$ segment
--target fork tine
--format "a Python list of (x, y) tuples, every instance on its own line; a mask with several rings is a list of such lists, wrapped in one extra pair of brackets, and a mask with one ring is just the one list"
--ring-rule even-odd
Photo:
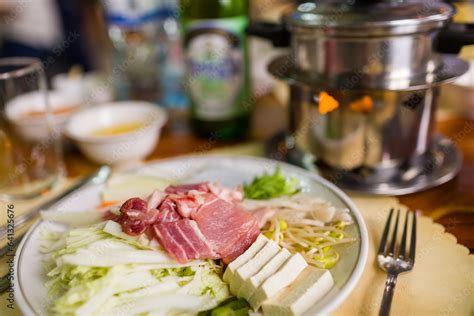
[(409, 213), (411, 213), (407, 210), (405, 218), (404, 226), (402, 236), (402, 238), (398, 254), (398, 257), (403, 260), (405, 258), (406, 252), (406, 246), (407, 232), (407, 228)]
[(416, 219), (416, 210), (413, 210), (412, 230), (411, 235), (410, 247), (409, 254), (409, 258), (412, 262), (413, 264), (415, 261), (416, 241), (417, 220)]
[(389, 251), (388, 255), (393, 256), (394, 253), (397, 236), (398, 226), (400, 210), (398, 208), (397, 213), (397, 215), (395, 220), (395, 224), (390, 245)]
[(382, 236), (380, 243), (378, 254), (379, 254), (383, 255), (385, 251), (387, 239), (389, 231), (391, 220), (393, 213), (394, 209), (392, 207), (389, 213)]

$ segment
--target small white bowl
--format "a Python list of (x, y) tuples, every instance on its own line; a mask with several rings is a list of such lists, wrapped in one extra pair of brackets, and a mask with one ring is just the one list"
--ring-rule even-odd
[[(137, 101), (122, 101), (109, 103), (87, 109), (80, 112), (72, 116), (66, 127), (66, 135), (74, 141), (85, 156), (94, 161), (101, 164), (107, 164), (115, 166), (127, 165), (134, 162), (140, 161), (153, 151), (159, 139), (161, 130), (167, 119), (166, 111), (152, 103)], [(97, 136), (92, 134), (99, 129), (115, 126), (119, 124), (133, 123), (138, 122), (143, 123), (143, 126), (135, 130), (115, 135), (107, 136)]]
[[(44, 115), (32, 116), (28, 113), (45, 111), (44, 95), (40, 92), (32, 92), (20, 95), (10, 101), (6, 104), (5, 113), (6, 117), (12, 124), (17, 132), (27, 141), (46, 141), (51, 134), (51, 127), (58, 128), (58, 132), (64, 132), (67, 121), (74, 112), (78, 111), (81, 105), (81, 101), (57, 90), (48, 91), (48, 99), (52, 113), (50, 123)], [(59, 111), (63, 109), (70, 109), (66, 111)]]

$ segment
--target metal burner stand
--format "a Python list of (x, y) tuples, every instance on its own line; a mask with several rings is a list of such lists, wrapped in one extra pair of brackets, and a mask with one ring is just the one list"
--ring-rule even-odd
[[(344, 190), (362, 193), (368, 193), (380, 195), (402, 195), (421, 191), (444, 183), (454, 178), (461, 168), (462, 162), (462, 154), (455, 144), (450, 140), (442, 135), (435, 137), (429, 151), (417, 160), (395, 169), (373, 169), (363, 168), (351, 171), (336, 169), (330, 167), (321, 162), (317, 162), (315, 169), (314, 157), (297, 148), (294, 141), (288, 134), (280, 133), (270, 140), (267, 145), (267, 155), (272, 158), (281, 160), (307, 169), (314, 170), (318, 169), (323, 176)], [(286, 148), (285, 153), (280, 150)]]

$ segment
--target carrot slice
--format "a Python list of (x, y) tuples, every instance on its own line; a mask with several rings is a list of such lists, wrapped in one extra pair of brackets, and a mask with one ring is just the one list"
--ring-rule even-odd
[(332, 111), (333, 111), (339, 107), (339, 102), (334, 98), (327, 93), (323, 91), (322, 91), (319, 96), (319, 103), (318, 110), (320, 114), (326, 114)]
[(119, 201), (112, 200), (110, 201), (104, 201), (97, 206), (97, 208), (105, 208), (116, 204)]
[(350, 109), (357, 112), (366, 113), (366, 114), (372, 111), (373, 107), (373, 99), (369, 96), (365, 96), (361, 98), (350, 103)]

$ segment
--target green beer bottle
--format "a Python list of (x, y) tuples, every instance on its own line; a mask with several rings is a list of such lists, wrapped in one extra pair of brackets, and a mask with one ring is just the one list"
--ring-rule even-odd
[(248, 23), (247, 12), (247, 0), (181, 0), (180, 6), (181, 20), (183, 28), (186, 59), (187, 76), (186, 89), (191, 101), (191, 113), (193, 129), (198, 135), (223, 139), (233, 139), (243, 136), (248, 129), (251, 106), (251, 93), (247, 43), (245, 33), (245, 29)]

